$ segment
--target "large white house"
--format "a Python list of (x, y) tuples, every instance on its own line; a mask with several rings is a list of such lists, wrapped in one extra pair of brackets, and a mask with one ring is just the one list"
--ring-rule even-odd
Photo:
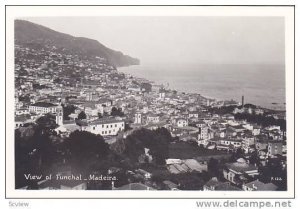
[(43, 114), (52, 113), (56, 113), (57, 105), (50, 103), (42, 102), (38, 102), (29, 106), (29, 112), (33, 112), (37, 114)]
[(116, 135), (119, 133), (117, 132), (123, 131), (125, 128), (125, 123), (123, 120), (119, 120), (112, 118), (108, 118), (110, 119), (99, 119), (85, 123), (86, 124), (81, 125), (81, 130), (83, 131), (87, 131), (95, 134), (99, 134), (103, 136)]
[(177, 118), (173, 120), (173, 123), (178, 127), (183, 127), (188, 126), (188, 121), (186, 119), (182, 118)]
[(255, 165), (248, 164), (243, 158), (241, 158), (236, 161), (238, 162), (231, 163), (227, 163), (225, 169), (223, 169), (223, 174), (224, 178), (234, 184), (237, 184), (240, 179), (240, 176), (246, 174), (253, 177), (257, 176), (259, 174), (258, 169)]
[(159, 116), (154, 114), (149, 114), (147, 117), (147, 123), (158, 123), (159, 121)]
[(199, 128), (199, 132), (198, 137), (199, 140), (202, 139), (206, 140), (209, 139), (209, 127), (208, 126), (204, 126), (204, 127)]
[(199, 128), (198, 141), (197, 140), (199, 147), (202, 143), (202, 145), (207, 146), (209, 142), (208, 141), (210, 138), (211, 134), (209, 132), (209, 127), (207, 126), (201, 126), (203, 127)]

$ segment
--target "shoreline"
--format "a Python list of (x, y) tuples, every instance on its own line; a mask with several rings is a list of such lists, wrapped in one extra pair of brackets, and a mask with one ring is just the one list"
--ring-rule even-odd
[[(234, 101), (235, 102), (239, 104), (239, 105), (236, 106), (241, 106), (240, 102), (237, 101), (233, 99), (222, 99), (209, 96), (198, 93), (187, 92), (185, 91), (181, 91), (174, 89), (169, 89), (169, 90), (178, 92), (179, 93), (184, 93), (188, 95), (197, 94), (206, 99), (207, 100), (213, 100), (216, 102)], [(151, 84), (152, 85), (161, 85), (164, 87), (166, 86), (163, 84), (158, 84), (157, 82), (150, 80), (146, 78), (137, 77), (130, 73), (120, 71), (119, 69), (122, 68), (128, 68), (132, 66), (125, 66), (123, 67), (117, 67), (117, 71), (124, 74), (132, 77), (136, 79), (140, 79)], [(258, 108), (265, 110), (277, 112), (285, 112), (286, 114), (286, 101), (284, 104), (285, 109), (276, 109), (278, 108), (273, 109), (269, 107), (265, 107), (260, 105), (258, 105), (251, 103), (244, 103), (246, 104), (250, 104), (255, 106)], [(139, 65), (133, 65), (136, 66), (141, 66)], [(275, 104), (279, 104), (281, 103), (277, 103)]]

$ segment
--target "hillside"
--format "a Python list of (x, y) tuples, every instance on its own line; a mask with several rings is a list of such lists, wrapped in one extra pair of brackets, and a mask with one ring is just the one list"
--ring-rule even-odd
[(20, 20), (15, 20), (15, 44), (26, 46), (36, 47), (51, 46), (68, 53), (86, 56), (97, 56), (102, 57), (107, 59), (109, 63), (117, 67), (133, 65), (139, 65), (139, 60), (123, 54), (122, 52), (116, 51), (108, 48), (102, 44), (95, 40), (82, 37), (76, 37), (66, 34), (55, 31), (51, 29), (28, 21)]

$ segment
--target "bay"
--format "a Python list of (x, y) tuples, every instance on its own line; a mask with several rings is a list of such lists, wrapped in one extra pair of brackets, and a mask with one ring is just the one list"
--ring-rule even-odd
[(207, 64), (203, 65), (197, 64), (166, 64), (158, 63), (156, 64), (147, 64), (118, 68), (118, 70), (136, 77), (147, 79), (156, 83), (167, 85), (172, 89), (188, 93), (199, 93), (203, 96), (220, 100), (231, 100), (240, 101), (243, 95), (245, 99), (245, 103), (250, 103), (272, 109), (285, 110), (285, 68), (281, 65), (256, 65), (214, 64)]

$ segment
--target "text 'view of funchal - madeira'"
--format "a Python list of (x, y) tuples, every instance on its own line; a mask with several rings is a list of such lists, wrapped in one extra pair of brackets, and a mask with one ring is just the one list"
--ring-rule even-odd
[(159, 84), (121, 72), (116, 68), (133, 65), (139, 65), (139, 60), (108, 48), (95, 40), (75, 37), (23, 20), (15, 20), (15, 163), (15, 188), (26, 190), (173, 190), (212, 191), (287, 191), (286, 134), (286, 111), (267, 108), (247, 103), (247, 96), (240, 95), (240, 101), (214, 99), (205, 97), (197, 93), (182, 92), (163, 84)]

